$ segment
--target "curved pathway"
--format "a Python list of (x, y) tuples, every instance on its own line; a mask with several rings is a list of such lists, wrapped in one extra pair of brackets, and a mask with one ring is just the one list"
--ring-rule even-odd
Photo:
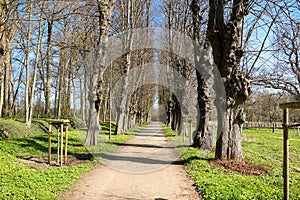
[(187, 200), (195, 200), (200, 199), (198, 194), (193, 186), (193, 183), (180, 163), (171, 146), (167, 139), (163, 136), (162, 128), (158, 122), (154, 122), (149, 125), (133, 138), (122, 145), (114, 152), (103, 159), (102, 163), (96, 166), (97, 167), (78, 181), (75, 188), (61, 195), (61, 199), (84, 200), (98, 200), (105, 199), (117, 200), (121, 199), (136, 200), (162, 200), (166, 199)]

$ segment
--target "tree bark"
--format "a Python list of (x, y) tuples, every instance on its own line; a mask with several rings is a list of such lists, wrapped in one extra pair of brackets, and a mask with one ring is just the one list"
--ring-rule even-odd
[(4, 87), (3, 83), (4, 79), (4, 70), (6, 54), (7, 50), (6, 49), (7, 36), (8, 32), (7, 29), (8, 29), (7, 25), (8, 15), (6, 6), (8, 5), (8, 1), (6, 0), (0, 0), (0, 89), (1, 87), (0, 94), (0, 117), (2, 117), (3, 111), (3, 97)]
[(80, 88), (80, 111), (82, 120), (85, 120), (86, 122), (86, 117), (85, 106), (86, 108), (85, 104), (85, 100), (84, 99), (86, 98), (84, 85), (85, 85), (81, 79), (82, 78), (79, 78)]
[[(221, 0), (210, 0), (209, 3), (210, 7), (209, 14), (209, 19), (207, 33), (207, 38), (212, 48), (214, 61), (222, 78), (222, 81), (225, 87), (226, 97), (226, 108), (224, 112), (220, 106), (217, 106), (218, 114), (220, 120), (223, 111), (224, 113), (224, 117), (223, 121), (219, 121), (217, 141), (215, 156), (218, 159), (224, 159), (243, 160), (242, 147), (242, 126), (244, 122), (243, 105), (246, 100), (249, 96), (251, 92), (249, 82), (240, 70), (240, 61), (243, 54), (242, 45), (241, 43), (242, 39), (243, 21), (244, 17), (247, 13), (247, 0), (234, 0), (232, 3), (231, 16), (226, 23), (224, 15), (225, 11), (225, 2)], [(215, 84), (214, 87), (217, 88), (220, 80), (214, 80)], [(216, 99), (222, 101), (222, 97), (217, 93)]]
[(65, 98), (66, 76), (66, 64), (65, 53), (67, 53), (63, 50), (61, 50), (59, 63), (58, 70), (57, 78), (58, 82), (57, 89), (57, 103), (56, 107), (57, 111), (57, 118), (60, 119), (61, 117), (65, 118), (62, 115), (64, 107)]
[(31, 73), (30, 70), (30, 59), (29, 55), (30, 51), (31, 35), (31, 28), (32, 24), (31, 20), (32, 16), (32, 2), (29, 2), (29, 20), (27, 36), (27, 45), (25, 50), (26, 58), (25, 64), (26, 70), (26, 76), (25, 95), (25, 120), (26, 126), (30, 127), (31, 123), (31, 120), (29, 120), (30, 108), (30, 98), (29, 100), (30, 94)]
[[(200, 0), (193, 0), (191, 5), (191, 9), (193, 16), (193, 38), (196, 44), (194, 48), (194, 55), (195, 65), (201, 68), (201, 73), (196, 69), (197, 85), (198, 83), (197, 92), (198, 94), (197, 99), (199, 107), (197, 119), (198, 121), (198, 127), (197, 127), (192, 146), (205, 150), (211, 151), (213, 146), (213, 134), (209, 127), (209, 115), (211, 111), (211, 97), (209, 89), (207, 82), (209, 77), (204, 75), (210, 74), (209, 72), (212, 65), (209, 61), (211, 52), (208, 48), (204, 49), (205, 52), (199, 52), (200, 38), (200, 26), (202, 18), (202, 14), (200, 11)], [(202, 54), (205, 56), (200, 58), (200, 54)], [(203, 64), (203, 67), (199, 66)]]
[[(128, 34), (125, 41), (125, 46), (129, 51), (126, 55), (125, 65), (123, 71), (124, 82), (122, 86), (123, 88), (121, 91), (121, 96), (119, 108), (118, 107), (119, 112), (117, 120), (117, 124), (115, 132), (117, 135), (125, 132), (126, 131), (127, 107), (127, 102), (128, 96), (127, 98), (128, 84), (128, 77), (129, 75), (132, 58), (131, 57), (132, 42), (132, 34), (128, 33)], [(126, 24), (123, 29), (129, 30), (133, 27), (133, 23), (132, 19), (133, 15), (132, 10), (132, 0), (127, 1), (127, 18), (123, 19), (124, 24)]]
[[(97, 145), (97, 140), (100, 129), (99, 118), (99, 113), (103, 92), (103, 78), (104, 70), (103, 66), (99, 66), (100, 63), (93, 63), (92, 69), (85, 69), (86, 73), (85, 80), (88, 86), (88, 106), (88, 112), (86, 117), (87, 119), (87, 126), (88, 128), (87, 133), (86, 140), (84, 144), (87, 146)], [(102, 44), (107, 40), (110, 23), (111, 14), (114, 7), (115, 0), (104, 0), (100, 2), (98, 0), (99, 23), (100, 31), (98, 44)], [(102, 52), (97, 51), (97, 48), (94, 53), (95, 58), (99, 58), (98, 62), (102, 59), (105, 59), (105, 47), (101, 49)], [(90, 79), (88, 83), (87, 81), (88, 77)]]
[(16, 116), (18, 112), (17, 103), (17, 98), (19, 94), (19, 90), (20, 88), (23, 75), (23, 68), (21, 68), (19, 73), (19, 77), (17, 82), (17, 86), (15, 89), (13, 84), (12, 87), (13, 98), (11, 110), (13, 111), (13, 116)]
[(5, 49), (4, 64), (4, 87), (3, 85), (4, 90), (3, 103), (3, 108), (2, 112), (3, 116), (9, 116), (10, 100), (10, 94), (11, 94), (10, 90), (11, 74), (12, 70), (11, 53), (11, 42), (8, 37), (5, 42), (4, 40)]
[(51, 114), (50, 105), (51, 107), (51, 80), (52, 76), (51, 67), (51, 54), (52, 44), (53, 26), (53, 21), (54, 20), (50, 19), (49, 20), (47, 23), (48, 32), (47, 33), (47, 47), (46, 60), (47, 58), (46, 67), (46, 78), (44, 81), (44, 87), (45, 105), (45, 110), (44, 110), (46, 118), (47, 116), (48, 118)]

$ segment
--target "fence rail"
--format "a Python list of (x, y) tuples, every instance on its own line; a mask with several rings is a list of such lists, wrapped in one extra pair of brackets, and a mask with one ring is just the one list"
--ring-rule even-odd
[(281, 128), (282, 126), (282, 122), (245, 122), (244, 124), (244, 128)]

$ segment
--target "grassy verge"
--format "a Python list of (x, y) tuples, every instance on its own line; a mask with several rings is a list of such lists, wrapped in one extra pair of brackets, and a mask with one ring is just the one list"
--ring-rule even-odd
[[(282, 132), (275, 134), (273, 134), (271, 129), (245, 129), (243, 135), (243, 150), (246, 160), (265, 166), (268, 170), (268, 174), (259, 176), (245, 176), (238, 173), (222, 168), (217, 168), (209, 164), (209, 160), (213, 158), (215, 154), (205, 152), (192, 148), (181, 149), (179, 152), (181, 158), (185, 164), (188, 172), (194, 181), (199, 192), (203, 199), (283, 199), (282, 157)], [(290, 130), (291, 134), (290, 149), (290, 162), (291, 166), (290, 171), (290, 199), (300, 199), (300, 192), (299, 188), (300, 184), (300, 137), (292, 130)], [(168, 127), (164, 127), (167, 137), (178, 144), (177, 138), (174, 134)]]
[[(31, 136), (39, 134), (46, 133), (47, 131), (47, 123), (45, 120), (39, 119), (40, 120), (36, 119), (33, 120), (30, 128), (28, 128), (25, 124), (23, 120), (19, 119), (8, 119), (0, 118), (0, 127), (2, 131), (5, 130), (8, 132), (10, 138), (22, 138)], [(0, 139), (1, 141), (1, 136)]]
[[(73, 131), (69, 131), (68, 160), (79, 161), (76, 165), (66, 165), (62, 168), (56, 167), (50, 167), (44, 163), (44, 165), (37, 165), (33, 163), (23, 162), (32, 158), (41, 158), (41, 162), (47, 158), (47, 143), (48, 139), (46, 134), (40, 134), (30, 137), (4, 140), (0, 141), (0, 199), (56, 199), (58, 194), (64, 190), (65, 190), (84, 174), (91, 170), (98, 161), (90, 156), (90, 152), (86, 147), (82, 145), (81, 133), (86, 133), (83, 131)], [(140, 127), (133, 129), (122, 135), (117, 136), (113, 135), (110, 142), (108, 140), (108, 136), (104, 130), (108, 128), (106, 124), (102, 124), (103, 133), (99, 135), (99, 141), (106, 141), (104, 142), (100, 142), (98, 146), (93, 148), (98, 148), (99, 152), (103, 155), (108, 153), (115, 149), (119, 143), (123, 143), (130, 138), (142, 128)], [(57, 134), (52, 134), (52, 157), (55, 161), (57, 146)], [(86, 162), (81, 161), (86, 159)]]

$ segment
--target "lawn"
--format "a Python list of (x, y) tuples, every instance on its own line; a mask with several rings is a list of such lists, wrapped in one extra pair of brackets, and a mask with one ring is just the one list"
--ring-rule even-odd
[[(251, 176), (242, 175), (238, 172), (234, 172), (224, 168), (211, 165), (209, 161), (215, 156), (212, 152), (205, 152), (192, 148), (186, 148), (182, 146), (176, 149), (186, 166), (187, 171), (195, 182), (197, 188), (200, 194), (203, 199), (271, 199), (283, 199), (282, 157), (283, 153), (283, 149), (282, 130), (278, 129), (277, 133), (272, 133), (272, 129), (243, 129), (243, 152), (246, 160), (258, 164), (263, 165), (267, 170), (267, 175)], [(300, 199), (300, 137), (296, 134), (298, 133), (291, 128), (290, 133), (290, 199)], [(181, 138), (176, 137), (172, 131), (167, 127), (164, 127), (169, 139), (173, 140), (175, 145), (179, 146)]]
[[(39, 134), (46, 133), (47, 131), (47, 123), (45, 120), (39, 119), (33, 119), (30, 129), (25, 124), (23, 120), (19, 119), (8, 119), (0, 118), (0, 129), (2, 130), (6, 129), (8, 131), (10, 138), (22, 138), (31, 136)], [(0, 140), (2, 139), (0, 136)]]
[[(46, 164), (47, 152), (47, 134), (43, 133), (36, 134), (30, 137), (9, 139), (0, 141), (0, 199), (56, 199), (58, 194), (73, 185), (76, 180), (92, 169), (101, 157), (115, 149), (119, 143), (123, 143), (130, 138), (143, 127), (139, 127), (119, 136), (113, 135), (110, 142), (107, 135), (108, 123), (102, 124), (102, 125), (103, 132), (99, 136), (99, 146), (93, 147), (93, 151), (89, 151), (86, 147), (82, 145), (82, 140), (81, 136), (85, 134), (84, 130), (79, 131), (73, 130), (69, 132), (68, 159), (70, 163), (62, 167), (54, 166), (50, 167)], [(52, 162), (55, 163), (57, 146), (57, 135), (55, 129), (52, 135)], [(38, 163), (28, 162), (34, 158), (38, 159)], [(92, 157), (96, 152), (98, 157)], [(9, 127), (9, 124), (5, 124)], [(22, 136), (24, 134), (18, 134)]]

